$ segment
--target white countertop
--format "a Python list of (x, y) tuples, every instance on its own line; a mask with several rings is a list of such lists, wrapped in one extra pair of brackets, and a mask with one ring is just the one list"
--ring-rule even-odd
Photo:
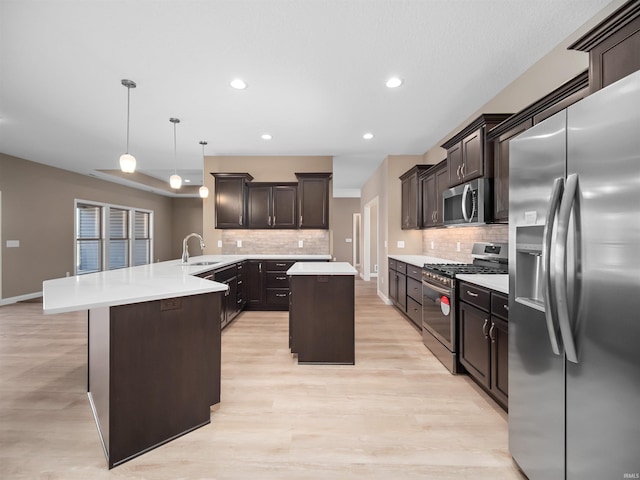
[(426, 264), (424, 263), (430, 263), (457, 264), (461, 263), (461, 262), (444, 259), (422, 255), (410, 255), (392, 254), (387, 256), (389, 257), (421, 268)]
[(358, 273), (356, 269), (348, 262), (303, 262), (296, 262), (292, 267), (287, 270), (287, 275), (357, 275)]
[(508, 295), (509, 291), (509, 278), (508, 274), (460, 274), (455, 276), (457, 279), (471, 283), (494, 290), (495, 290)]
[[(331, 255), (206, 255), (189, 258), (189, 265), (182, 265), (180, 259), (146, 265), (43, 281), (43, 311), (47, 314), (59, 313), (143, 302), (168, 298), (221, 291), (225, 291), (228, 287), (222, 284), (194, 276), (200, 273), (217, 269), (236, 262), (251, 259), (263, 259), (294, 260), (298, 259), (317, 260), (329, 260)], [(199, 262), (216, 262), (209, 265), (193, 265)]]

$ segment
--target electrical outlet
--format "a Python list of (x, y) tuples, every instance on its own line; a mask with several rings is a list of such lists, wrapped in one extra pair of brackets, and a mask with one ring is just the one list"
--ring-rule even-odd
[(461, 243), (459, 242), (457, 242), (456, 249), (459, 253), (461, 250)]
[(242, 240), (237, 240), (237, 247), (240, 248), (242, 247)]
[(302, 240), (298, 240), (298, 248), (303, 248), (304, 246), (304, 241)]
[(223, 244), (222, 240), (218, 240), (217, 243), (218, 248), (222, 248)]
[(376, 264), (374, 264), (374, 272), (376, 272), (377, 274), (378, 270), (378, 265)]
[(430, 243), (430, 248), (433, 250), (435, 247), (435, 243), (436, 242), (432, 241)]
[(403, 241), (397, 241), (397, 248), (405, 248), (405, 242)]

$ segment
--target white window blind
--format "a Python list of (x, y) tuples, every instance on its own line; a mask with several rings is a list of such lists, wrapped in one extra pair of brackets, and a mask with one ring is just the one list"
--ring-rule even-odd
[(117, 208), (109, 208), (108, 222), (109, 228), (109, 247), (108, 251), (109, 265), (109, 269), (123, 268), (129, 266), (129, 211)]
[(134, 237), (133, 260), (134, 265), (150, 264), (151, 239), (150, 234), (150, 212), (136, 211), (134, 213)]
[(82, 274), (96, 272), (102, 270), (102, 251), (101, 246), (102, 230), (101, 226), (102, 212), (102, 207), (93, 205), (78, 205), (76, 219), (76, 274)]

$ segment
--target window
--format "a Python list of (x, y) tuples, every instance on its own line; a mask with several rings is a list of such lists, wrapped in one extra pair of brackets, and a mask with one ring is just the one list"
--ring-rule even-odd
[(146, 264), (150, 263), (153, 255), (152, 228), (153, 212), (127, 207), (80, 201), (76, 200), (75, 238), (76, 246), (76, 274), (82, 274)]

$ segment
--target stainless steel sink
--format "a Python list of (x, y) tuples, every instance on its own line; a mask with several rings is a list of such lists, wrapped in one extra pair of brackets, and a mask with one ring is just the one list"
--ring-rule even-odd
[(188, 265), (201, 266), (214, 265), (220, 263), (219, 261), (203, 261), (199, 262), (195, 262)]

